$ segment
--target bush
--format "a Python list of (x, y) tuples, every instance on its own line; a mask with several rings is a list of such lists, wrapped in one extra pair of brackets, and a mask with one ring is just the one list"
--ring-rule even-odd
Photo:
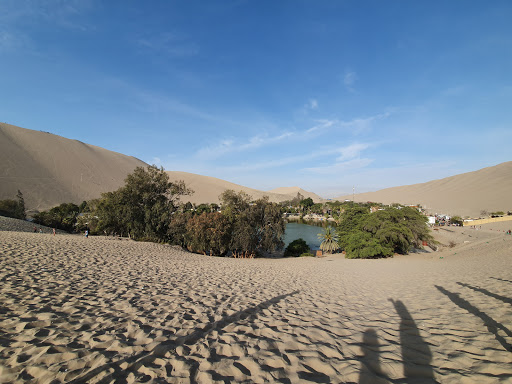
[(302, 257), (312, 257), (316, 256), (312, 253), (310, 252), (307, 252), (303, 253), (299, 256)]
[(301, 238), (300, 238), (291, 242), (286, 248), (284, 253), (284, 257), (298, 257), (303, 254), (306, 253), (310, 253), (310, 249), (306, 241)]

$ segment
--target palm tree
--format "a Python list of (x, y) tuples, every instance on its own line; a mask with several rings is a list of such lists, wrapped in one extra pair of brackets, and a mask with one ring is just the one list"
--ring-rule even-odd
[(338, 236), (333, 228), (329, 226), (329, 227), (325, 228), (323, 232), (318, 234), (318, 238), (322, 241), (320, 245), (321, 250), (326, 253), (333, 253), (339, 249), (338, 240)]

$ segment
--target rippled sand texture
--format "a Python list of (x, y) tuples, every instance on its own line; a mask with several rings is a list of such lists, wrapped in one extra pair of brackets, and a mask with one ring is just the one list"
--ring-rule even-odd
[(105, 383), (160, 382), (183, 383), (265, 382), (422, 383), (494, 383), (512, 381), (512, 237), (496, 232), (457, 248), (446, 248), (441, 252), (383, 260), (351, 261), (335, 256), (318, 259), (247, 260), (216, 258), (190, 254), (169, 246), (103, 238), (0, 231), (0, 377), (3, 382), (77, 382)]

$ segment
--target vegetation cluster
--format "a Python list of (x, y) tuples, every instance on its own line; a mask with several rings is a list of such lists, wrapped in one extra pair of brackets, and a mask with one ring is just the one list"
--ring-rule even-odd
[(100, 234), (126, 236), (139, 241), (149, 241), (179, 245), (195, 253), (223, 256), (230, 254), (235, 257), (255, 257), (260, 254), (280, 250), (284, 245), (282, 238), (285, 229), (285, 225), (279, 205), (269, 202), (267, 198), (251, 201), (250, 196), (242, 192), (226, 191), (221, 195), (222, 209), (216, 204), (202, 204), (196, 207), (189, 203), (182, 204), (179, 199), (193, 192), (182, 182), (171, 182), (165, 171), (154, 166), (146, 168), (138, 167), (125, 180), (125, 185), (115, 191), (102, 194), (101, 198), (82, 203), (80, 207), (70, 202), (34, 215), (34, 221), (40, 224), (69, 231), (81, 231), (88, 230), (90, 234)]
[(372, 213), (364, 207), (358, 205), (354, 205), (344, 211), (337, 228), (339, 239), (338, 243), (341, 249), (345, 250), (347, 258), (368, 258), (389, 257), (396, 253), (401, 254), (406, 254), (413, 248), (421, 248), (424, 242), (433, 243), (433, 238), (426, 224), (427, 218), (414, 208), (408, 207), (388, 207)]
[(19, 189), (17, 192), (16, 199), (10, 199), (0, 200), (0, 216), (3, 216), (20, 219), (25, 219), (26, 215), (25, 204), (22, 192)]
[[(322, 252), (331, 253), (344, 249), (347, 258), (376, 258), (408, 253), (412, 248), (420, 248), (425, 242), (432, 243), (433, 239), (426, 224), (427, 218), (414, 208), (398, 206), (386, 207), (372, 203), (358, 204), (351, 202), (330, 202), (315, 205), (311, 198), (304, 199), (299, 193), (294, 200), (280, 204), (272, 203), (266, 198), (253, 201), (245, 192), (226, 191), (220, 196), (221, 204), (202, 204), (197, 206), (181, 202), (182, 197), (194, 193), (181, 182), (171, 182), (165, 171), (154, 166), (146, 168), (139, 167), (125, 179), (125, 185), (115, 191), (104, 193), (100, 198), (80, 204), (65, 203), (33, 216), (36, 223), (72, 232), (88, 230), (90, 234), (101, 234), (126, 236), (139, 241), (151, 241), (178, 245), (192, 252), (210, 255), (241, 257), (254, 257), (282, 249), (285, 224), (282, 213), (297, 210), (303, 213), (317, 211), (334, 218), (334, 227), (329, 226), (319, 235)], [(18, 191), (17, 200), (0, 200), (0, 214), (25, 219), (24, 196)], [(303, 239), (297, 239), (286, 248), (284, 257), (311, 255), (309, 247)]]

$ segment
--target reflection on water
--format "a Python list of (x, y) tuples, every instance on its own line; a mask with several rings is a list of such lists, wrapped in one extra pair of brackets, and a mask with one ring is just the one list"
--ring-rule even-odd
[(318, 250), (321, 242), (317, 236), (319, 233), (323, 232), (323, 228), (321, 226), (317, 226), (293, 222), (289, 222), (286, 224), (286, 228), (284, 237), (285, 247), (294, 240), (300, 238), (304, 239), (311, 249)]

